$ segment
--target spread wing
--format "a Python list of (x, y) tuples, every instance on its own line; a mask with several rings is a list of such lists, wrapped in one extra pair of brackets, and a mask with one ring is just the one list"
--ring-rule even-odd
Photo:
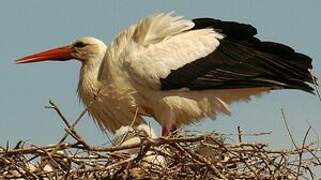
[[(193, 21), (179, 20), (181, 19), (167, 15), (163, 15), (156, 18), (150, 18), (148, 23), (144, 26), (140, 26), (144, 21), (137, 25), (134, 38), (133, 39), (137, 44), (130, 46), (134, 49), (125, 60), (125, 65), (131, 78), (135, 82), (147, 87), (162, 90), (171, 90), (185, 88), (192, 90), (219, 89), (233, 89), (263, 87), (268, 87), (272, 89), (284, 88), (299, 89), (309, 92), (313, 92), (313, 88), (308, 84), (313, 82), (313, 78), (309, 72), (312, 67), (311, 62), (311, 58), (303, 54), (298, 53), (288, 46), (273, 42), (264, 42), (255, 37), (256, 29), (250, 25), (207, 18), (194, 19)], [(137, 32), (145, 32), (141, 34)]]

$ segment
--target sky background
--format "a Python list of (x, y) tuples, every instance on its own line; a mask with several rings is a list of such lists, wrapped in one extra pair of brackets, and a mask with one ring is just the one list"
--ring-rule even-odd
[[(150, 13), (175, 11), (175, 15), (181, 15), (187, 18), (210, 17), (249, 23), (258, 28), (258, 37), (265, 40), (276, 41), (290, 45), (298, 51), (308, 55), (313, 58), (314, 72), (316, 76), (320, 78), (321, 70), (321, 15), (320, 11), (321, 1), (283, 0), (256, 1), (250, 0), (234, 1), (230, 0), (220, 1), (171, 0), (155, 1), (146, 0), (96, 1), (74, 0), (65, 1), (61, 0), (50, 1), (30, 0), (26, 1), (10, 0), (1, 2), (0, 9), (0, 112), (0, 145), (5, 145), (8, 140), (12, 145), (21, 140), (25, 140), (29, 143), (38, 145), (53, 144), (63, 135), (63, 125), (55, 112), (44, 108), (50, 99), (55, 101), (70, 121), (74, 120), (83, 108), (78, 99), (76, 91), (78, 82), (80, 63), (75, 61), (61, 62), (51, 62), (22, 65), (15, 65), (14, 60), (22, 56), (68, 43), (82, 36), (94, 36), (108, 43), (121, 31)], [(199, 124), (185, 128), (200, 131), (216, 131), (222, 133), (236, 133), (236, 127), (240, 126), (245, 132), (263, 132), (272, 131), (272, 135), (244, 139), (250, 141), (261, 141), (270, 143), (272, 147), (290, 147), (291, 143), (282, 119), (280, 108), (284, 108), (290, 128), (296, 141), (300, 144), (309, 125), (313, 126), (313, 131), (309, 136), (310, 141), (316, 141), (321, 133), (321, 103), (316, 96), (299, 91), (291, 90), (274, 91), (274, 92), (255, 99), (248, 103), (236, 103), (231, 106), (232, 116), (228, 117), (223, 115), (217, 117), (216, 121), (206, 120)], [(76, 128), (90, 144), (102, 144), (108, 141), (105, 135), (101, 132), (87, 115)], [(151, 120), (152, 125), (159, 134), (160, 130), (158, 124)]]

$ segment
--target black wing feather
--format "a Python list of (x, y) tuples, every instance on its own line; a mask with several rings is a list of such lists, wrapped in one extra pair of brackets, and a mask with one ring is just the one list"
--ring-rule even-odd
[(312, 68), (312, 59), (306, 55), (295, 52), (291, 47), (279, 43), (271, 42), (261, 42), (258, 38), (254, 37), (258, 32), (253, 26), (229, 21), (223, 21), (215, 19), (205, 18), (193, 19), (195, 25), (191, 30), (206, 28), (212, 28), (216, 31), (225, 35), (225, 38), (220, 40), (220, 45), (212, 53), (207, 56), (194, 61), (176, 70), (172, 70), (170, 74), (165, 78), (161, 80), (161, 90), (167, 90), (183, 88), (188, 88), (192, 90), (219, 89), (250, 88), (259, 87), (299, 89), (309, 92), (313, 92), (313, 88), (307, 83), (313, 83), (313, 78), (308, 70)]

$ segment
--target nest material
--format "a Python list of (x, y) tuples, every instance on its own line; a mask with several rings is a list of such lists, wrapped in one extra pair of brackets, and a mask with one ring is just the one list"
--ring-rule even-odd
[[(35, 179), (33, 178), (64, 179), (100, 179), (104, 178), (111, 179), (124, 179), (128, 178), (143, 179), (296, 179), (299, 177), (314, 177), (311, 167), (321, 165), (320, 160), (315, 154), (316, 149), (306, 146), (299, 149), (289, 150), (275, 151), (268, 149), (267, 144), (241, 142), (236, 144), (225, 143), (221, 136), (213, 134), (201, 135), (193, 135), (182, 134), (167, 138), (150, 139), (146, 137), (141, 137), (141, 143), (128, 146), (112, 146), (108, 147), (96, 146), (87, 146), (78, 142), (74, 143), (64, 143), (42, 147), (27, 146), (19, 145), (13, 149), (2, 148), (0, 152), (0, 177), (5, 179), (14, 178)], [(147, 161), (143, 158), (150, 155), (161, 156), (165, 158), (165, 163), (161, 164), (152, 160)], [(140, 148), (139, 154), (127, 154), (125, 150), (134, 148)], [(314, 158), (303, 158), (303, 155), (308, 153)], [(153, 152), (148, 154), (145, 152)], [(121, 153), (116, 152), (121, 150)]]
[[(239, 139), (237, 143), (232, 143), (225, 140), (228, 135), (221, 135), (213, 133), (205, 134), (178, 133), (168, 138), (159, 138), (153, 139), (137, 134), (141, 141), (135, 144), (115, 146), (90, 146), (73, 128), (83, 115), (85, 111), (77, 118), (74, 124), (70, 125), (56, 105), (51, 102), (50, 108), (55, 109), (63, 120), (66, 126), (66, 133), (61, 140), (57, 144), (39, 147), (32, 145), (27, 145), (20, 141), (14, 148), (4, 147), (0, 147), (0, 179), (114, 179), (226, 179), (312, 179), (316, 178), (315, 167), (320, 170), (321, 164), (320, 159), (317, 154), (320, 149), (311, 144), (305, 145), (306, 138), (310, 129), (307, 132), (302, 145), (291, 150), (271, 150), (267, 144), (243, 142), (242, 138), (243, 134), (240, 129), (237, 135)], [(265, 133), (257, 134), (246, 134), (255, 136), (260, 135), (264, 135)], [(131, 152), (135, 148), (137, 153), (133, 154), (127, 152)], [(68, 140), (68, 136), (74, 139)]]

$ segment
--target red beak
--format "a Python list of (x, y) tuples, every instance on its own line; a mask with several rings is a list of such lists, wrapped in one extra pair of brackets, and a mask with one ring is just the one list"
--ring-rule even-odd
[(38, 62), (43, 61), (51, 60), (56, 61), (61, 61), (68, 60), (73, 58), (71, 54), (72, 54), (72, 50), (71, 45), (66, 45), (68, 46), (64, 46), (51, 49), (44, 51), (31, 55), (21, 58), (17, 60), (16, 61), (17, 64), (26, 63)]

